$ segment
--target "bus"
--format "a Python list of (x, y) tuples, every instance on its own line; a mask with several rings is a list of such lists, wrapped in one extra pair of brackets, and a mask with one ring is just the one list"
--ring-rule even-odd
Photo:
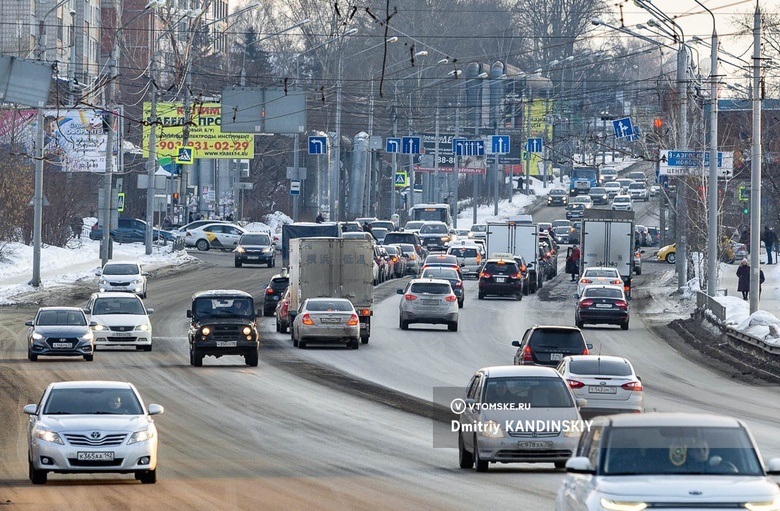
[(571, 172), (569, 196), (575, 196), (579, 194), (587, 194), (590, 190), (591, 187), (598, 186), (599, 180), (599, 171), (597, 167), (574, 167)]
[(445, 223), (450, 228), (452, 228), (453, 222), (450, 210), (450, 206), (446, 204), (417, 204), (409, 209), (409, 220), (424, 221), (440, 221)]

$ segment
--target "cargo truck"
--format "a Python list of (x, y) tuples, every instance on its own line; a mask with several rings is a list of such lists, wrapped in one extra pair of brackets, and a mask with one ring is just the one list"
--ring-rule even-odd
[(339, 223), (333, 222), (313, 223), (309, 222), (298, 222), (290, 224), (285, 224), (282, 228), (282, 249), (281, 247), (283, 266), (288, 266), (289, 262), (289, 252), (290, 240), (305, 237), (311, 238), (318, 237), (341, 237), (342, 232)]
[(290, 297), (289, 308), (291, 325), (294, 320), (296, 313), (303, 301), (309, 298), (324, 297), (347, 298), (353, 304), (359, 317), (362, 344), (368, 343), (371, 330), (371, 318), (373, 314), (373, 242), (362, 239), (347, 239), (327, 237), (297, 238), (289, 240), (289, 281)]
[(535, 293), (537, 289), (542, 287), (544, 277), (539, 270), (538, 254), (539, 250), (538, 227), (532, 223), (509, 221), (505, 222), (488, 222), (486, 232), (487, 257), (495, 253), (510, 253), (516, 256), (522, 256), (527, 265), (527, 283), (523, 290), (523, 294)]
[(590, 209), (585, 211), (582, 222), (581, 239), (581, 255), (580, 274), (588, 267), (612, 267), (617, 268), (623, 280), (626, 296), (631, 296), (631, 282), (634, 265), (634, 245), (635, 215), (633, 211), (614, 211), (599, 209)]

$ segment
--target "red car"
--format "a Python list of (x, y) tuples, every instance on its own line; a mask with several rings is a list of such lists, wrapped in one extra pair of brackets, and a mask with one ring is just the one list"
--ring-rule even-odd
[(285, 291), (282, 297), (277, 304), (275, 311), (276, 321), (276, 331), (282, 333), (286, 333), (290, 325), (289, 311), (290, 293), (290, 288), (288, 287)]

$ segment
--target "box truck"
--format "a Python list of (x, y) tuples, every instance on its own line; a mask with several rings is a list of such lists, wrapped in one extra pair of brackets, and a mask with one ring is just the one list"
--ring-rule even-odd
[(505, 222), (488, 222), (486, 232), (487, 255), (491, 258), (494, 253), (510, 253), (516, 256), (522, 256), (527, 265), (527, 283), (523, 290), (524, 294), (535, 293), (538, 288), (542, 287), (544, 277), (538, 267), (538, 253), (539, 249), (538, 230), (537, 226), (532, 223), (521, 223), (513, 221)]
[(590, 209), (585, 211), (585, 215), (582, 221), (581, 242), (581, 255), (580, 274), (588, 267), (612, 267), (617, 268), (624, 282), (626, 296), (630, 296), (631, 290), (631, 281), (634, 265), (634, 245), (635, 215), (633, 211), (614, 211), (599, 209)]

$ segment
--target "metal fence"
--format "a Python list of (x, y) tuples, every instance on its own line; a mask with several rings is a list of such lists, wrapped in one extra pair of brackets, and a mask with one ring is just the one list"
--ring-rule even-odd
[(702, 309), (708, 310), (717, 320), (721, 324), (725, 323), (726, 317), (726, 308), (713, 297), (701, 291), (697, 291), (697, 308), (701, 310)]

